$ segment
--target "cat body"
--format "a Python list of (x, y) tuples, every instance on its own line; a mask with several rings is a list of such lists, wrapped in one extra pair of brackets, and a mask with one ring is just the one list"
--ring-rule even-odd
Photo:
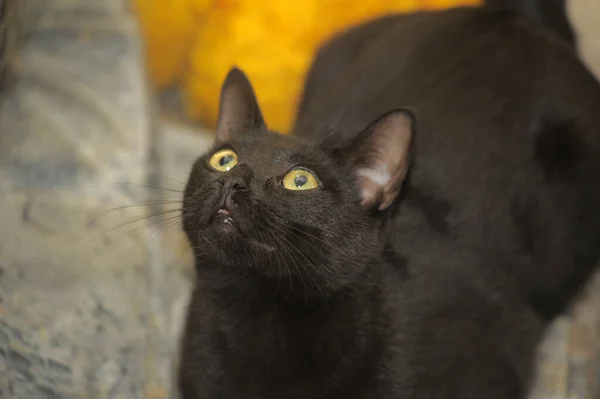
[(568, 305), (594, 269), (600, 250), (600, 140), (600, 87), (566, 46), (509, 14), (469, 10), (456, 10), (439, 13), (387, 17), (357, 27), (326, 42), (311, 67), (293, 136), (282, 136), (267, 130), (249, 82), (239, 70), (233, 70), (224, 82), (215, 147), (195, 163), (186, 188), (182, 212), (185, 232), (195, 253), (197, 276), (182, 343), (179, 383), (182, 398), (316, 398), (505, 399), (524, 398), (530, 386), (535, 347), (546, 325)]
[[(594, 268), (599, 237), (596, 233), (600, 216), (595, 210), (600, 178), (600, 89), (598, 83), (568, 47), (548, 33), (510, 13), (460, 9), (439, 13), (387, 17), (356, 28), (332, 40), (321, 49), (309, 74), (294, 133), (309, 140), (324, 140), (332, 144), (346, 141), (356, 125), (361, 126), (388, 109), (408, 105), (414, 110), (418, 123), (417, 159), (412, 166), (407, 201), (420, 208), (430, 227), (441, 232), (447, 232), (466, 245), (496, 252), (495, 257), (504, 258), (540, 312), (549, 319), (557, 315)], [(423, 225), (406, 209), (406, 217), (396, 224), (394, 244), (398, 250), (410, 250), (406, 235), (414, 237)]]

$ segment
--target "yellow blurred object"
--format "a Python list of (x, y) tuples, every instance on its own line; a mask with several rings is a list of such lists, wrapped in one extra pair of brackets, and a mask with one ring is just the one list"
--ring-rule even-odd
[(198, 16), (205, 12), (211, 4), (213, 0), (133, 0), (133, 6), (139, 19), (141, 31), (146, 43), (146, 51), (148, 70), (153, 83), (158, 89), (163, 88), (177, 81), (184, 73), (190, 52), (193, 47), (193, 42)]
[(148, 43), (148, 58), (150, 73), (155, 84), (160, 88), (182, 78), (186, 100), (186, 112), (189, 117), (213, 128), (218, 115), (220, 86), (229, 69), (235, 64), (247, 73), (253, 84), (265, 118), (270, 128), (286, 133), (289, 129), (307, 69), (316, 48), (331, 35), (349, 26), (391, 12), (403, 12), (438, 9), (464, 5), (473, 6), (481, 4), (482, 0), (295, 0), (136, 0), (136, 5)]

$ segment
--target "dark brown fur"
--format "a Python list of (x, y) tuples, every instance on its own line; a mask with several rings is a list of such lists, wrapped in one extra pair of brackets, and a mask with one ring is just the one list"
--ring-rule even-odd
[[(217, 148), (234, 148), (239, 154), (241, 164), (222, 176), (206, 167), (211, 152), (199, 158), (190, 175), (183, 206), (184, 228), (195, 251), (198, 278), (190, 306), (181, 357), (180, 389), (184, 399), (213, 398), (286, 398), (523, 399), (529, 388), (534, 351), (545, 326), (570, 303), (594, 268), (600, 249), (600, 87), (567, 47), (545, 33), (505, 13), (458, 10), (429, 15), (393, 16), (358, 27), (332, 40), (321, 49), (310, 72), (293, 137), (284, 137), (267, 131), (250, 88), (236, 71), (224, 83)], [(376, 161), (373, 152), (387, 153), (392, 145), (403, 158), (412, 153), (409, 174), (403, 181), (399, 199), (383, 210), (376, 208), (395, 192), (375, 189), (377, 203), (364, 202), (365, 181), (356, 178), (357, 165)], [(388, 132), (374, 121), (408, 105), (414, 110), (418, 126), (410, 149), (384, 134), (407, 133), (394, 123)], [(324, 184), (318, 191), (295, 193), (281, 191), (280, 177), (296, 164), (310, 165)], [(210, 219), (223, 200), (233, 199), (240, 226), (238, 233), (226, 233)]]

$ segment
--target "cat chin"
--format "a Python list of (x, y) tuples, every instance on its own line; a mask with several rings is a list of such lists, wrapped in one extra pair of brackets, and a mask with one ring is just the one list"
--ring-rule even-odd
[(216, 232), (220, 234), (228, 235), (235, 234), (240, 235), (240, 230), (239, 226), (235, 220), (231, 216), (223, 214), (216, 214), (212, 219), (210, 227)]
[(204, 253), (212, 253), (214, 258), (220, 260), (220, 263), (234, 265), (244, 263), (243, 259), (250, 259), (257, 260), (262, 259), (266, 261), (278, 250), (273, 246), (258, 240), (251, 235), (242, 233), (238, 226), (232, 221), (222, 221), (220, 222), (212, 223), (205, 229), (198, 234), (197, 246), (201, 247)]

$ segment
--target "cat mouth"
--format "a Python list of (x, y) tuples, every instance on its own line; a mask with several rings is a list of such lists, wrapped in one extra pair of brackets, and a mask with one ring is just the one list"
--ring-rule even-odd
[(215, 213), (219, 214), (224, 215), (228, 217), (230, 217), (231, 213), (226, 209), (220, 208), (222, 209), (220, 209)]
[[(221, 233), (229, 234), (232, 233), (238, 233), (243, 236), (243, 234), (238, 223), (234, 217), (231, 211), (226, 208), (226, 206), (223, 206), (216, 211), (211, 219), (211, 224)], [(275, 246), (262, 242), (252, 237), (247, 237), (252, 244), (259, 247), (263, 250), (270, 252), (273, 252), (277, 250)]]
[(219, 208), (215, 213), (212, 218), (211, 222), (215, 225), (225, 230), (229, 230), (233, 229), (234, 230), (239, 231), (239, 227), (236, 221), (230, 211), (225, 208)]

